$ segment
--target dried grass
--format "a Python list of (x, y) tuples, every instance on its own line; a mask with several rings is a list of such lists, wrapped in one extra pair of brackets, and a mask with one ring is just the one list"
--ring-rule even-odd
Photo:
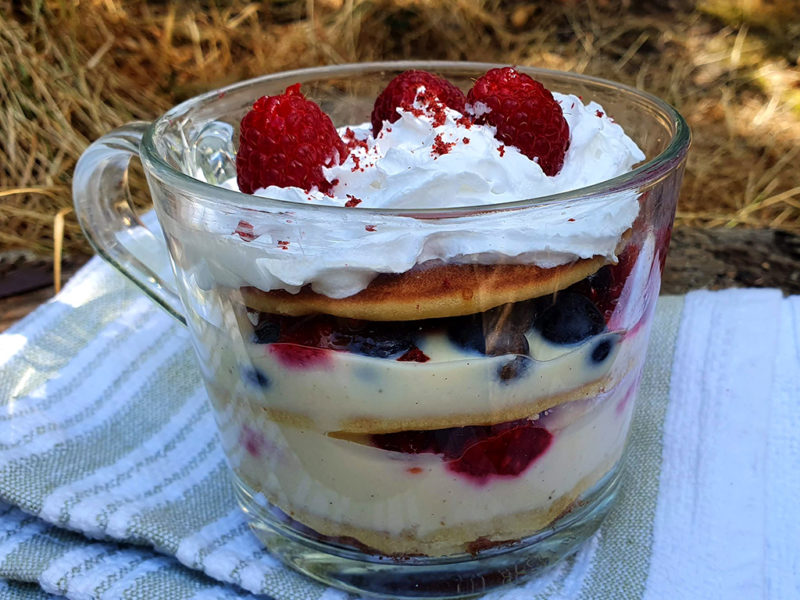
[[(59, 245), (68, 253), (89, 252), (69, 207), (71, 174), (75, 161), (90, 141), (130, 119), (150, 119), (178, 101), (223, 84), (269, 72), (317, 64), (380, 59), (425, 58), (483, 60), (573, 70), (630, 83), (664, 98), (678, 107), (693, 127), (694, 139), (677, 221), (694, 225), (774, 227), (800, 232), (800, 170), (794, 167), (800, 155), (800, 2), (756, 0), (661, 0), (645, 3), (617, 0), (508, 1), (502, 0), (278, 0), (251, 3), (242, 0), (137, 2), (130, 0), (34, 1), (29, 4), (0, 0), (0, 247), (49, 252)], [(56, 241), (54, 229), (64, 232)]]

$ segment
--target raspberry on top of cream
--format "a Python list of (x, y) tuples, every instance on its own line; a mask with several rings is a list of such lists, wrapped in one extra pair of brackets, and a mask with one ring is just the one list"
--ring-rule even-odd
[(343, 164), (322, 169), (328, 180), (334, 182), (329, 194), (315, 188), (307, 192), (301, 188), (271, 186), (255, 190), (255, 194), (263, 197), (333, 206), (345, 206), (357, 199), (356, 208), (437, 208), (490, 205), (551, 195), (592, 185), (625, 173), (644, 158), (644, 154), (616, 123), (594, 102), (584, 105), (578, 97), (554, 93), (569, 126), (571, 141), (561, 170), (554, 176), (547, 176), (537, 162), (530, 159), (513, 146), (504, 144), (496, 138), (494, 126), (473, 123), (456, 110), (434, 108), (416, 101), (414, 110), (398, 109), (399, 119), (385, 127), (373, 138), (370, 123), (342, 129), (339, 133), (352, 149)]
[[(422, 85), (416, 87), (412, 106), (396, 106), (397, 120), (385, 120), (375, 136), (373, 122), (338, 129), (348, 153), (323, 154), (325, 164), (299, 166), (300, 170), (321, 168), (327, 184), (324, 191), (310, 185), (309, 189), (283, 184), (260, 187), (254, 195), (293, 203), (341, 209), (310, 219), (288, 207), (265, 204), (262, 210), (273, 216), (232, 214), (217, 225), (223, 235), (199, 243), (216, 247), (207, 264), (219, 282), (230, 286), (251, 285), (265, 291), (280, 289), (296, 294), (304, 285), (332, 298), (344, 298), (363, 290), (380, 273), (402, 273), (429, 260), (456, 264), (534, 264), (545, 269), (598, 255), (613, 263), (621, 235), (630, 228), (640, 209), (635, 192), (622, 192), (564, 202), (538, 204), (494, 212), (465, 211), (463, 215), (432, 219), (374, 213), (363, 209), (426, 209), (485, 206), (546, 196), (585, 187), (622, 175), (646, 157), (638, 147), (596, 102), (585, 105), (577, 96), (554, 94), (550, 98), (560, 107), (570, 135), (560, 170), (553, 177), (545, 174), (535, 153), (533, 159), (508, 142), (492, 123), (492, 108), (482, 100), (466, 104), (464, 113), (449, 107)], [(507, 68), (503, 74), (528, 85), (529, 77)], [(276, 156), (263, 156), (261, 163), (270, 164), (283, 158), (278, 147)], [(530, 155), (536, 146), (523, 137), (520, 146)], [(509, 135), (527, 135), (518, 126)], [(318, 124), (322, 128), (332, 127), (329, 120)], [(233, 179), (225, 187), (238, 188)]]

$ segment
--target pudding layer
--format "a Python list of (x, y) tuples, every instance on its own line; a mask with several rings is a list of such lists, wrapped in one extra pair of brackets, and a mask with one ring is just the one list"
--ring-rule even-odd
[(633, 327), (610, 332), (603, 302), (589, 299), (594, 284), (588, 280), (548, 298), (511, 304), (475, 315), (405, 322), (367, 322), (322, 315), (291, 317), (259, 313), (244, 305), (238, 289), (212, 292), (220, 309), (202, 316), (205, 376), (227, 456), (233, 470), (253, 497), (280, 511), (325, 540), (386, 554), (441, 556), (474, 551), (476, 545), (513, 542), (546, 528), (595, 487), (620, 462), (630, 422), (652, 308), (650, 301)]
[(590, 398), (616, 385), (634, 365), (638, 364), (645, 349), (643, 336), (602, 333), (577, 344), (554, 344), (532, 329), (524, 335), (529, 354), (482, 355), (454, 344), (440, 328), (415, 337), (413, 346), (428, 359), (424, 362), (371, 357), (346, 351), (308, 347), (286, 343), (259, 344), (246, 342), (240, 350), (244, 355), (230, 384), (235, 391), (276, 421), (328, 432), (335, 431), (376, 433), (498, 423), (529, 417), (561, 404)]
[[(359, 441), (336, 438), (319, 431), (276, 423), (250, 402), (223, 396), (216, 398), (220, 409), (218, 417), (224, 443), (233, 470), (255, 496), (261, 495), (286, 514), (326, 537), (350, 537), (383, 553), (443, 555), (470, 551), (470, 544), (481, 538), (490, 541), (507, 541), (530, 535), (553, 521), (608, 472), (621, 457), (632, 411), (635, 377), (627, 377), (617, 386), (596, 397), (563, 405), (531, 417), (530, 426), (549, 433), (549, 442), (537, 455), (524, 457), (518, 473), (467, 472), (452, 469), (453, 458), (434, 452), (399, 452), (370, 445), (367, 437)], [(510, 457), (517, 456), (522, 450), (509, 444), (502, 449)]]

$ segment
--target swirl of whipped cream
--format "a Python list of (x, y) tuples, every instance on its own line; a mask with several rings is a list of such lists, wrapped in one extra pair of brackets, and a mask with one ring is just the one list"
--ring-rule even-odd
[[(443, 121), (422, 105), (411, 111), (398, 110), (401, 117), (373, 138), (368, 123), (339, 131), (345, 140), (351, 142), (352, 151), (343, 164), (325, 171), (327, 178), (335, 183), (331, 195), (294, 188), (269, 187), (255, 191), (256, 195), (308, 205), (351, 207), (340, 211), (316, 214), (299, 206), (297, 212), (266, 207), (267, 215), (231, 215), (218, 224), (228, 234), (203, 241), (203, 254), (217, 281), (231, 286), (250, 285), (266, 291), (280, 289), (295, 293), (309, 283), (315, 292), (334, 298), (348, 297), (362, 290), (380, 273), (401, 273), (429, 260), (463, 264), (527, 263), (549, 268), (578, 259), (602, 256), (613, 263), (620, 236), (629, 229), (640, 209), (634, 192), (492, 212), (480, 212), (445, 218), (417, 218), (369, 213), (362, 208), (438, 208), (488, 205), (555, 194), (605, 181), (626, 172), (645, 157), (638, 147), (596, 102), (584, 105), (577, 96), (554, 94), (569, 125), (571, 140), (561, 172), (549, 178), (538, 165), (513, 147), (497, 141), (493, 126), (472, 124), (458, 112), (447, 108)], [(246, 236), (234, 234), (241, 219), (253, 226)], [(236, 189), (235, 180), (226, 184)]]

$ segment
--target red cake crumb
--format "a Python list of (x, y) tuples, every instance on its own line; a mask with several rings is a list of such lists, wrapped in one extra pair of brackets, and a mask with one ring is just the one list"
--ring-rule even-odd
[(350, 194), (347, 194), (348, 199), (349, 198), (346, 202), (344, 206), (349, 208), (354, 207), (355, 207), (362, 202), (362, 200)]
[(456, 120), (456, 124), (467, 129), (471, 128), (474, 122), (470, 115), (464, 114)]
[(398, 361), (411, 362), (418, 362), (422, 363), (426, 362), (431, 359), (418, 348), (414, 347), (409, 350), (397, 359)]
[(254, 234), (254, 229), (253, 225), (246, 221), (240, 220), (234, 232), (233, 233), (239, 236), (243, 241), (250, 242), (256, 239), (258, 236)]
[(256, 458), (261, 457), (265, 445), (265, 441), (262, 434), (246, 425), (244, 425), (239, 436), (239, 444), (243, 446), (250, 455)]
[(268, 350), (282, 366), (292, 369), (303, 369), (313, 367), (327, 367), (331, 366), (330, 355), (330, 350), (319, 348), (312, 348), (293, 344), (279, 343), (268, 345)]
[(437, 134), (434, 139), (431, 153), (435, 158), (442, 155), (449, 153), (450, 151), (456, 144), (455, 142), (444, 142), (442, 134)]

